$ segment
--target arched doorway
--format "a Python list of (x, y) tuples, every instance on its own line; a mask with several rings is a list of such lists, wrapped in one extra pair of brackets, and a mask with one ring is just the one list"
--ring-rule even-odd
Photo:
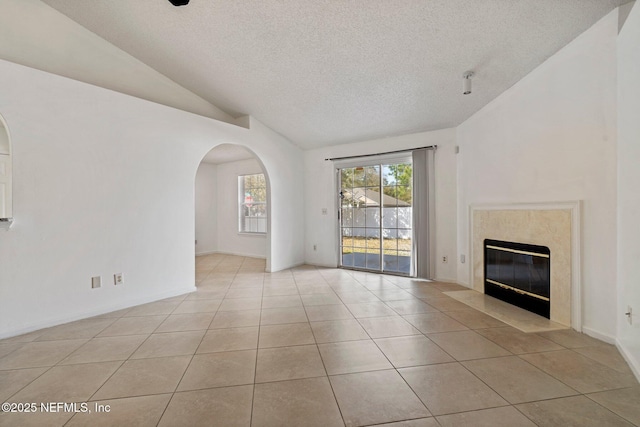
[[(221, 144), (210, 150), (203, 158), (198, 168), (195, 179), (195, 251), (197, 260), (207, 256), (217, 254), (251, 258), (252, 262), (256, 269), (262, 264), (262, 271), (270, 269), (270, 185), (268, 173), (259, 158), (250, 150), (241, 145), (231, 144)], [(198, 281), (198, 269), (196, 269), (196, 281)]]

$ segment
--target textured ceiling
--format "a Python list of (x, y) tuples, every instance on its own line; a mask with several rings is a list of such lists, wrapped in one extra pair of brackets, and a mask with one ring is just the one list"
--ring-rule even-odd
[[(192, 0), (189, 6), (175, 8), (166, 0), (111, 0), (107, 1), (43, 0), (48, 4), (203, 98), (235, 116), (250, 114), (304, 148), (308, 148), (456, 126), (512, 85), (607, 13), (627, 0), (262, 0)], [(462, 73), (470, 68), (476, 71), (472, 95), (462, 96)]]

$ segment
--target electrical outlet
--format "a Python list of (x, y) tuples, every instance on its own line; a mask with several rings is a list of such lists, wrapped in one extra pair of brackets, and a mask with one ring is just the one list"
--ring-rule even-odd
[(101, 286), (101, 276), (91, 277), (91, 286), (93, 289), (102, 287)]
[(461, 263), (465, 263), (466, 262), (466, 258), (464, 254), (462, 254), (461, 253), (460, 258)]
[(442, 262), (445, 263), (449, 262), (448, 261), (448, 260), (447, 256), (443, 256), (442, 258)]
[(317, 246), (315, 243), (313, 246), (313, 250), (316, 251), (317, 251)]
[(322, 215), (327, 215), (328, 213), (328, 212), (327, 208), (322, 208)]
[(197, 239), (196, 241), (195, 239), (195, 245), (199, 244), (198, 243)]
[(117, 273), (115, 274), (114, 275), (114, 285), (119, 285), (123, 284), (123, 274), (121, 273)]
[(632, 320), (633, 322), (632, 315), (632, 307), (630, 306), (628, 306), (627, 311), (625, 314), (627, 316), (627, 320), (630, 325), (632, 325)]

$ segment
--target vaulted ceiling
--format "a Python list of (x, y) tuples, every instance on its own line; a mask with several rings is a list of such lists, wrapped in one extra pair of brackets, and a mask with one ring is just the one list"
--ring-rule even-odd
[[(43, 0), (48, 4), (171, 79), (234, 116), (252, 115), (303, 148), (308, 148), (456, 126), (515, 83), (610, 11), (629, 0), (259, 0), (192, 0), (188, 6), (174, 7), (166, 0), (115, 0), (103, 1)], [(474, 69), (473, 94), (462, 96), (462, 73)]]

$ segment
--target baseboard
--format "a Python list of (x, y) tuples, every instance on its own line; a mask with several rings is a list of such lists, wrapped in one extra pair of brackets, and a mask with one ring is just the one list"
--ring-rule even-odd
[(216, 251), (203, 251), (201, 252), (196, 252), (195, 256), (202, 256), (214, 254), (219, 253)]
[(584, 326), (582, 328), (582, 332), (589, 336), (590, 336), (604, 342), (614, 345), (616, 344), (616, 338), (613, 336), (606, 334), (600, 332)]
[(636, 378), (640, 383), (640, 360), (637, 360), (626, 348), (619, 340), (616, 340), (615, 344), (617, 348), (623, 357), (630, 367)]
[(446, 283), (456, 284), (467, 287), (469, 286), (459, 283), (457, 280), (448, 278), (439, 278), (437, 277), (432, 280), (434, 281)]
[(308, 265), (316, 267), (329, 268), (337, 268), (339, 267), (335, 264), (316, 263), (314, 262), (305, 262), (301, 265)]
[(196, 291), (196, 286), (184, 288), (175, 289), (148, 296), (137, 298), (132, 300), (128, 300), (124, 303), (117, 303), (103, 306), (90, 310), (70, 315), (59, 316), (50, 318), (46, 320), (31, 324), (17, 330), (4, 332), (0, 333), (0, 339), (8, 338), (24, 334), (45, 328), (61, 325), (67, 323), (92, 317), (148, 303), (189, 293)]

